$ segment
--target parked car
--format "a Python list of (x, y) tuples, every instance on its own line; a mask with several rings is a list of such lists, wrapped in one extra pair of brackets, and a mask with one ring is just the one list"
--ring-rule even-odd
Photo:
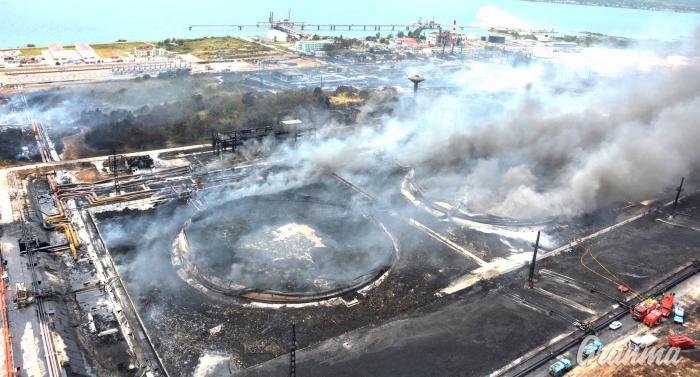
[(678, 324), (683, 324), (684, 322), (684, 309), (679, 305), (675, 305), (674, 310), (674, 322)]

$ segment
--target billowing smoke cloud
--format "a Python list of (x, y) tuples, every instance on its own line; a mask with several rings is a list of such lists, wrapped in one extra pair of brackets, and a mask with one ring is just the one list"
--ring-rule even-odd
[(490, 5), (481, 7), (477, 12), (476, 15), (479, 27), (486, 29), (493, 28), (529, 29), (532, 27), (519, 18), (497, 7)]
[[(620, 200), (644, 200), (677, 183), (680, 178), (697, 170), (700, 162), (700, 129), (697, 124), (700, 114), (700, 67), (694, 64), (670, 64), (668, 59), (658, 58), (653, 66), (648, 65), (613, 77), (601, 77), (591, 68), (567, 64), (566, 59), (514, 68), (503, 65), (475, 66), (483, 75), (459, 72), (455, 76), (464, 75), (464, 86), (452, 93), (419, 92), (417, 99), (407, 95), (398, 105), (396, 116), (384, 119), (382, 127), (360, 127), (350, 137), (328, 138), (284, 148), (273, 155), (274, 159), (297, 168), (250, 183), (245, 192), (272, 192), (302, 185), (328, 172), (372, 177), (376, 166), (396, 160), (416, 167), (417, 173), (429, 195), (446, 201), (459, 202), (469, 210), (516, 218), (577, 215)], [(672, 61), (692, 62), (696, 51), (691, 50), (693, 55)]]

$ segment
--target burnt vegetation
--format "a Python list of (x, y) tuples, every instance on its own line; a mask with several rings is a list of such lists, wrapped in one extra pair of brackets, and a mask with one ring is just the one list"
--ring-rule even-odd
[[(296, 118), (302, 119), (306, 122), (321, 125), (334, 121), (338, 123), (346, 123), (347, 119), (334, 116), (336, 111), (350, 106), (332, 104), (330, 98), (337, 95), (351, 93), (363, 102), (369, 100), (370, 92), (347, 87), (340, 87), (334, 91), (323, 91), (319, 88), (270, 93), (240, 92), (235, 85), (226, 82), (216, 89), (205, 88), (169, 101), (132, 108), (127, 107), (106, 109), (99, 107), (87, 108), (80, 113), (74, 124), (88, 128), (85, 139), (86, 144), (93, 150), (104, 151), (116, 150), (121, 151), (149, 149), (170, 146), (209, 142), (212, 132), (271, 126), (277, 124), (282, 120)], [(127, 96), (139, 89), (128, 89), (122, 88), (107, 96), (110, 100), (114, 97)]]

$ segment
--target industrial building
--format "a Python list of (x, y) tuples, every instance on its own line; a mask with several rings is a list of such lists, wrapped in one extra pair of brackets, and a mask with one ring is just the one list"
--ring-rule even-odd
[(90, 45), (85, 43), (76, 43), (75, 45), (76, 51), (80, 56), (84, 62), (88, 63), (92, 62), (96, 62), (99, 58), (98, 56)]
[(301, 71), (295, 70), (287, 70), (283, 71), (275, 71), (271, 74), (273, 78), (287, 83), (295, 82), (303, 80), (305, 76)]
[(490, 43), (498, 44), (502, 44), (505, 43), (506, 39), (506, 37), (502, 35), (497, 35), (491, 34), (490, 36), (489, 34), (487, 41)]
[(319, 51), (322, 51), (325, 46), (334, 42), (331, 40), (300, 40), (296, 42), (295, 47), (297, 51), (304, 53), (312, 54)]

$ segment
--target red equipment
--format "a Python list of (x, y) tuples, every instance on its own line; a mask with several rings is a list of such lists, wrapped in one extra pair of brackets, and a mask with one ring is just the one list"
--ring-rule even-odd
[(653, 327), (661, 323), (663, 316), (661, 311), (657, 309), (654, 309), (645, 316), (643, 321), (647, 326), (652, 327)]
[(630, 309), (630, 313), (635, 320), (641, 320), (647, 316), (651, 312), (659, 307), (658, 301), (654, 299), (648, 299), (639, 303), (635, 307)]
[(695, 341), (690, 338), (686, 336), (678, 335), (680, 336), (669, 336), (668, 340), (668, 344), (672, 347), (685, 348), (691, 348), (695, 346)]
[(662, 300), (661, 309), (662, 315), (665, 317), (669, 317), (673, 310), (674, 301), (675, 297), (675, 293), (665, 294)]
[(630, 288), (624, 285), (621, 284), (617, 286), (617, 289), (619, 292), (626, 293), (630, 292)]

